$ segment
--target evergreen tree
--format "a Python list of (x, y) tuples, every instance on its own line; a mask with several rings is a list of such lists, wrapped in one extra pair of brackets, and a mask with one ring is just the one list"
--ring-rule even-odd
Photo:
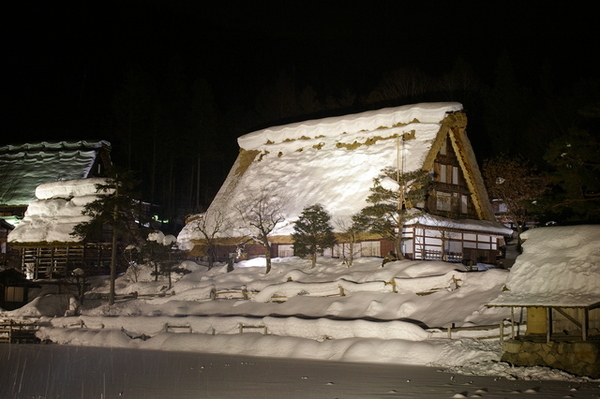
[(566, 222), (589, 223), (596, 223), (600, 221), (600, 141), (586, 130), (574, 130), (569, 134), (550, 143), (545, 158), (552, 168), (552, 178), (554, 186), (550, 199), (551, 209), (554, 215)]
[(381, 176), (375, 179), (370, 195), (366, 200), (370, 205), (362, 209), (359, 215), (355, 218), (355, 222), (361, 224), (366, 230), (394, 243), (395, 256), (399, 259), (403, 259), (401, 247), (403, 227), (408, 219), (413, 218), (419, 215), (428, 191), (428, 187), (431, 180), (428, 172), (424, 170), (417, 170), (412, 172), (402, 173), (397, 168), (384, 168)]
[(302, 257), (310, 256), (312, 269), (316, 266), (316, 258), (318, 253), (322, 254), (325, 249), (333, 247), (335, 243), (335, 238), (330, 221), (331, 217), (320, 204), (305, 207), (299, 218), (295, 223), (292, 235), (294, 250), (295, 254)]
[(110, 277), (109, 305), (114, 305), (117, 254), (117, 243), (141, 243), (141, 230), (138, 223), (142, 222), (140, 218), (142, 214), (140, 201), (134, 200), (133, 189), (136, 183), (132, 176), (131, 172), (119, 172), (114, 168), (106, 180), (106, 184), (97, 184), (96, 191), (101, 194), (100, 198), (86, 205), (81, 214), (91, 217), (89, 221), (80, 223), (74, 227), (72, 235), (77, 236), (86, 241), (101, 239), (103, 230), (107, 226), (110, 230), (112, 250), (111, 256)]

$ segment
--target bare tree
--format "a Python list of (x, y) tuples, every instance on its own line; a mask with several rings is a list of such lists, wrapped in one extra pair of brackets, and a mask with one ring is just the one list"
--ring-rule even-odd
[(438, 87), (438, 83), (432, 78), (417, 68), (401, 68), (385, 75), (376, 87), (371, 92), (367, 98), (367, 103), (372, 104), (377, 104), (409, 98), (414, 98), (433, 91)]
[(266, 260), (266, 273), (268, 274), (271, 269), (271, 244), (269, 240), (269, 234), (274, 230), (277, 225), (285, 220), (284, 208), (288, 201), (280, 197), (272, 197), (267, 190), (263, 190), (248, 202), (240, 203), (236, 207), (249, 231), (249, 237), (264, 247), (264, 251)]
[(537, 220), (535, 209), (536, 202), (548, 190), (549, 178), (540, 173), (523, 158), (509, 158), (504, 154), (484, 161), (483, 170), (483, 176), (489, 195), (494, 199), (502, 200), (506, 206), (506, 219), (514, 225), (517, 233), (517, 250), (521, 252), (521, 242), (520, 235), (527, 224)]
[(215, 258), (215, 251), (218, 235), (226, 230), (230, 227), (230, 223), (222, 212), (218, 211), (211, 211), (200, 215), (200, 217), (196, 220), (194, 229), (202, 235), (204, 240), (204, 243), (208, 260), (208, 270), (212, 269)]
[[(340, 243), (343, 243), (341, 256), (350, 268), (353, 264), (354, 256), (358, 253), (358, 245), (361, 240), (365, 230), (358, 221), (360, 215), (356, 215), (351, 218), (345, 219), (337, 219), (335, 223), (339, 230)], [(348, 254), (346, 257), (346, 244)]]

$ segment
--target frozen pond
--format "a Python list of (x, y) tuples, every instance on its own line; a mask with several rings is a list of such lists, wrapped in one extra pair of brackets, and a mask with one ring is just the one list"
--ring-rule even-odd
[(413, 366), (347, 363), (218, 355), (193, 353), (49, 345), (7, 345), (0, 345), (0, 390), (3, 398), (17, 399), (84, 398), (334, 398), (457, 398), (465, 397), (509, 398), (530, 397), (532, 393), (545, 398), (600, 398), (600, 382), (534, 381), (518, 381), (486, 377), (478, 377), (446, 373), (437, 368)]

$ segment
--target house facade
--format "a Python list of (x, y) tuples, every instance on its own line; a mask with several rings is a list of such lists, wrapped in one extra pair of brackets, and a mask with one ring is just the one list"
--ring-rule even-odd
[[(228, 177), (204, 216), (187, 224), (178, 239), (198, 254), (203, 245), (203, 237), (198, 230), (198, 220), (205, 220), (203, 228), (211, 229), (210, 220), (227, 220), (214, 233), (219, 239), (218, 257), (222, 258), (241, 249), (247, 257), (260, 256), (264, 250), (249, 239), (251, 232), (244, 220), (243, 209), (260, 196), (265, 196), (280, 204), (282, 218), (270, 235), (272, 256), (293, 256), (293, 243), (290, 236), (295, 222), (305, 206), (321, 204), (331, 216), (336, 231), (340, 233), (353, 215), (366, 206), (374, 178), (381, 178), (383, 168), (396, 168), (404, 173), (419, 170), (428, 171), (433, 180), (426, 201), (415, 206), (424, 212), (406, 222), (403, 231), (403, 254), (410, 259), (435, 259), (455, 261), (496, 263), (504, 238), (513, 232), (496, 222), (472, 148), (466, 134), (467, 119), (460, 103), (423, 103), (303, 122), (253, 132), (239, 138), (240, 153)], [(347, 242), (339, 235), (338, 245), (325, 252), (325, 256), (348, 257), (351, 250), (355, 256), (386, 256), (393, 248), (393, 244), (373, 235), (362, 236), (357, 242)], [(384, 180), (384, 184), (395, 184)]]

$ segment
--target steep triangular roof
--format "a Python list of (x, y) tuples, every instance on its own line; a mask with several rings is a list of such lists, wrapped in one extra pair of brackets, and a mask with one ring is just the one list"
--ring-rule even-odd
[[(35, 188), (41, 184), (55, 181), (81, 179), (90, 177), (93, 173), (92, 169), (98, 161), (108, 166), (108, 152), (110, 148), (110, 143), (106, 141), (62, 141), (58, 142), (45, 142), (0, 146), (0, 205), (17, 206), (26, 205), (35, 200)], [(102, 155), (107, 159), (99, 159)]]
[[(379, 176), (384, 167), (397, 167), (400, 151), (404, 173), (420, 169), (430, 170), (445, 137), (449, 134), (470, 188), (474, 194), (479, 218), (492, 221), (493, 215), (471, 146), (465, 133), (466, 119), (460, 103), (447, 103), (423, 103), (303, 122), (256, 131), (238, 138), (240, 153), (226, 180), (208, 210), (207, 214), (219, 212), (234, 224), (223, 236), (241, 237), (248, 234), (236, 208), (265, 192), (271, 197), (284, 199), (286, 220), (272, 232), (272, 236), (292, 234), (294, 222), (306, 206), (320, 203), (331, 215), (334, 220), (348, 219), (364, 207), (375, 177)], [(193, 231), (193, 226), (186, 226), (179, 240), (200, 238)]]

